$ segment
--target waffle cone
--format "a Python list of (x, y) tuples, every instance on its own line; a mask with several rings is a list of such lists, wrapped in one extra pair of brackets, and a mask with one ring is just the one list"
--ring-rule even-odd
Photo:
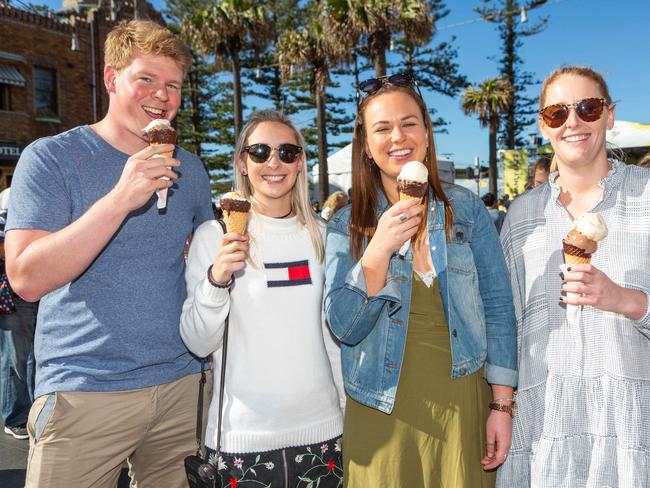
[(249, 216), (249, 212), (227, 211), (223, 211), (223, 220), (226, 226), (228, 232), (234, 232), (242, 235), (246, 233), (247, 224)]
[(592, 255), (588, 253), (583, 249), (567, 242), (563, 240), (563, 252), (566, 264), (589, 264), (591, 260)]
[[(169, 151), (165, 152), (153, 155), (152, 157), (157, 157), (172, 158), (173, 156), (173, 151)], [(159, 144), (153, 143), (149, 145), (152, 146), (156, 146), (163, 145), (165, 144)]]
[(565, 262), (567, 265), (584, 264), (589, 264), (591, 260), (591, 257), (587, 257), (571, 255), (571, 254), (564, 253)]
[(400, 192), (399, 195), (399, 199), (400, 201), (407, 200), (412, 200), (421, 201), (423, 197), (419, 197), (410, 195)]

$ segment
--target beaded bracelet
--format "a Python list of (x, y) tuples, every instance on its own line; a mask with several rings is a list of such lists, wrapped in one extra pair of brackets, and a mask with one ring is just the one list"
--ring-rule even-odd
[(510, 401), (515, 401), (515, 398), (499, 398), (492, 400), (492, 402)]
[(231, 276), (230, 280), (226, 283), (225, 284), (216, 282), (213, 278), (211, 274), (212, 269), (214, 265), (210, 265), (207, 272), (207, 278), (210, 284), (215, 287), (218, 288), (224, 289), (228, 289), (232, 286), (234, 279), (234, 274)]

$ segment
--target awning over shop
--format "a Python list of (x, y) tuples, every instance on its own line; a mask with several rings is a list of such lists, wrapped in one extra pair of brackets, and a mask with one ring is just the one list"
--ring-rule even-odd
[(18, 70), (14, 66), (8, 65), (4, 65), (0, 64), (0, 83), (13, 85), (18, 86), (25, 86), (25, 80)]

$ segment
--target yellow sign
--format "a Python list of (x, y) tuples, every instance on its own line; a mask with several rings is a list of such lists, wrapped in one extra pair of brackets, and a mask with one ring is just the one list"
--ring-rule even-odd
[(528, 156), (526, 150), (503, 150), (504, 172), (504, 193), (509, 195), (511, 198), (524, 192), (528, 181)]

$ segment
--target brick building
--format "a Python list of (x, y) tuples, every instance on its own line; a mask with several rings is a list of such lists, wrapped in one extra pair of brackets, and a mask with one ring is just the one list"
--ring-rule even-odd
[[(0, 191), (10, 185), (15, 165), (24, 147), (38, 138), (59, 133), (79, 125), (92, 123), (102, 118), (107, 108), (108, 97), (103, 85), (103, 42), (114, 21), (133, 18), (133, 3), (102, 0), (96, 5), (66, 0), (63, 13), (42, 15), (11, 7), (0, 0)], [(138, 8), (146, 11), (141, 15), (162, 22), (161, 16), (149, 4), (142, 2)]]

